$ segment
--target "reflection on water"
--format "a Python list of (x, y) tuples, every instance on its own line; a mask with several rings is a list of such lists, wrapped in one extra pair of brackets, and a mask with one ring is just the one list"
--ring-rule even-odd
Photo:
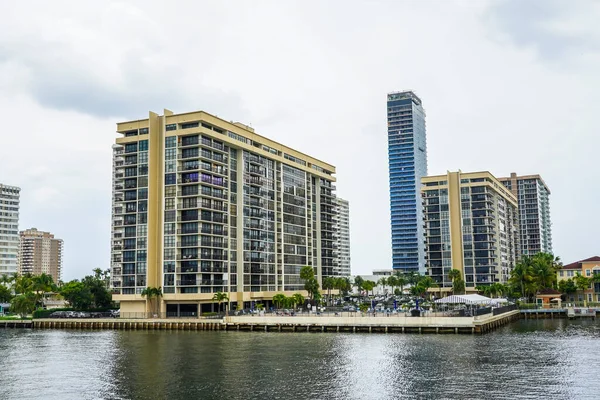
[(600, 367), (600, 347), (596, 345), (600, 332), (600, 323), (589, 321), (540, 320), (517, 322), (485, 336), (458, 335), (286, 333), (214, 332), (45, 331), (0, 330), (0, 399), (268, 399), (365, 399), (440, 398), (573, 399), (598, 398), (600, 383), (592, 376)]

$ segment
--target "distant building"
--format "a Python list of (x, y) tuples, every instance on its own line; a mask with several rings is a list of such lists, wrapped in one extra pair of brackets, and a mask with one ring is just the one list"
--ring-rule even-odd
[(550, 190), (543, 180), (540, 175), (533, 175), (519, 176), (515, 173), (511, 173), (510, 177), (498, 179), (517, 197), (519, 210), (519, 222), (521, 254), (530, 256), (543, 252), (552, 254), (552, 241), (550, 211), (549, 202)]
[(421, 101), (412, 91), (388, 93), (387, 101), (388, 147), (390, 195), (392, 246), (392, 268), (407, 272), (425, 272), (425, 250), (423, 240), (423, 226), (422, 221), (423, 213), (419, 190), (421, 178), (427, 175), (427, 156), (425, 114)]
[(39, 275), (43, 273), (51, 275), (55, 283), (61, 279), (63, 252), (63, 240), (55, 238), (54, 235), (48, 232), (38, 231), (35, 227), (24, 231), (20, 232), (20, 243), (18, 263), (18, 270), (19, 274), (30, 273), (34, 275)]
[(451, 291), (453, 281), (447, 276), (451, 268), (459, 270), (464, 280), (467, 291), (475, 292), (475, 287), (507, 282), (518, 256), (518, 231), (517, 198), (489, 172), (463, 173), (459, 171), (437, 176), (430, 176), (423, 178), (421, 191), (423, 196), (426, 233), (427, 272), (437, 283), (442, 291)]
[[(594, 256), (589, 258), (565, 265), (559, 270), (557, 272), (557, 278), (558, 284), (562, 280), (574, 279), (579, 274), (585, 277), (590, 278), (600, 274), (600, 256)], [(600, 302), (600, 283), (596, 282), (591, 284), (589, 288), (583, 291), (578, 290), (576, 293), (567, 295), (567, 301), (578, 301), (580, 302), (586, 300), (589, 302)]]
[(19, 224), (19, 210), (20, 188), (12, 186), (4, 185), (0, 183), (0, 275), (13, 274), (17, 272), (18, 261), (19, 241), (18, 222)]
[[(380, 269), (376, 270), (373, 270), (371, 275), (355, 275), (354, 279), (359, 276), (364, 280), (367, 281), (367, 280), (375, 282), (377, 284), (374, 288), (373, 291), (369, 291), (369, 294), (373, 293), (375, 295), (383, 295), (387, 293), (392, 295), (392, 290), (391, 286), (387, 285), (383, 285), (379, 284), (380, 278), (387, 278), (391, 276), (395, 271), (392, 269)], [(353, 292), (357, 294), (357, 289), (353, 286)]]
[(349, 201), (339, 198), (336, 199), (337, 205), (338, 217), (338, 247), (339, 267), (337, 275), (347, 277), (351, 276), (351, 263), (350, 240), (349, 211)]

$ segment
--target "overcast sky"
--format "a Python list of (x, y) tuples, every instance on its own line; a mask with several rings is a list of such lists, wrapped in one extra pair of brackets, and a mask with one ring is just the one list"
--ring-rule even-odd
[(64, 280), (81, 277), (95, 267), (108, 268), (110, 249), (111, 146), (115, 138), (115, 122), (147, 117), (149, 109), (161, 113), (164, 107), (179, 113), (203, 109), (223, 118), (251, 124), (257, 132), (337, 166), (338, 195), (350, 201), (352, 268), (354, 274), (391, 266), (387, 156), (386, 93), (410, 88), (420, 96), (427, 111), (428, 173), (441, 174), (449, 170), (475, 171), (488, 170), (498, 177), (510, 174), (541, 174), (551, 190), (554, 251), (567, 263), (599, 254), (597, 234), (600, 168), (595, 160), (600, 143), (597, 126), (600, 97), (600, 3), (592, 1), (515, 0), (503, 1), (282, 1), (53, 1), (16, 1), (3, 3), (3, 19), (0, 29), (0, 113), (3, 122), (0, 145), (0, 182), (22, 187), (20, 229), (32, 227), (53, 232), (65, 241)]

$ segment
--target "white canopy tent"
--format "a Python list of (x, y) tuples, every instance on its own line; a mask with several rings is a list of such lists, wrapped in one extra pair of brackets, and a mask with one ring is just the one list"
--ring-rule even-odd
[(469, 294), (467, 295), (453, 295), (439, 299), (435, 300), (435, 303), (440, 304), (464, 304), (483, 305), (487, 305), (491, 304), (493, 299), (483, 296), (476, 294)]

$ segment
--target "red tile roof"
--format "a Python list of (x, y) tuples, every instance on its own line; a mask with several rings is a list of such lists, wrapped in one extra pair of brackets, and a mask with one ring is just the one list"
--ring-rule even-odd
[(561, 292), (551, 288), (545, 288), (547, 289), (543, 289), (537, 294), (542, 295), (561, 295)]
[(572, 263), (571, 264), (563, 265), (562, 269), (581, 269), (581, 264), (584, 262), (600, 262), (600, 256), (594, 256), (589, 258)]

